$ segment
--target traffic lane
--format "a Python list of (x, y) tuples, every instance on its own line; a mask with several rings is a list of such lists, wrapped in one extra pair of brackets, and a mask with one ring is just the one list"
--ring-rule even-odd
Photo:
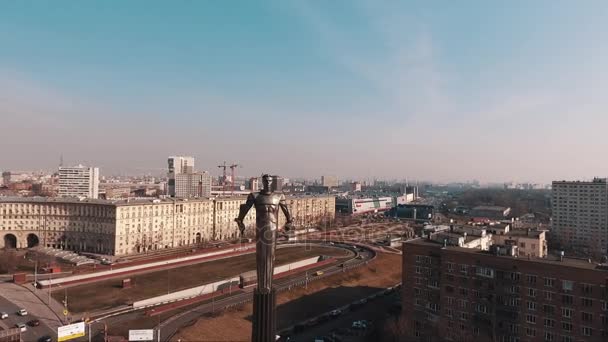
[(0, 297), (0, 312), (6, 312), (9, 317), (1, 321), (9, 328), (13, 328), (16, 324), (21, 323), (28, 324), (26, 323), (37, 318), (40, 322), (40, 325), (36, 327), (27, 326), (27, 331), (21, 334), (24, 342), (36, 341), (43, 336), (52, 336), (54, 339), (56, 336), (55, 332), (42, 320), (28, 312), (28, 316), (18, 316), (16, 312), (21, 308), (15, 304), (9, 301), (5, 297)]
[[(348, 310), (344, 312), (336, 318), (312, 327), (308, 327), (300, 333), (290, 335), (293, 340), (298, 341), (313, 341), (315, 337), (329, 336), (338, 329), (343, 330), (351, 329), (353, 321), (364, 320), (373, 322), (374, 327), (380, 326), (386, 317), (388, 309), (395, 303), (399, 302), (398, 296), (391, 294), (391, 295), (378, 297), (376, 299), (368, 301), (365, 305), (353, 311)], [(338, 335), (341, 341), (355, 342), (365, 341), (365, 335), (371, 331), (368, 327), (367, 331), (352, 329), (353, 335)]]
[(20, 308), (25, 308), (29, 314), (35, 316), (48, 326), (54, 329), (62, 325), (57, 316), (48, 306), (46, 302), (44, 302), (28, 289), (13, 283), (0, 283), (0, 294), (9, 301)]

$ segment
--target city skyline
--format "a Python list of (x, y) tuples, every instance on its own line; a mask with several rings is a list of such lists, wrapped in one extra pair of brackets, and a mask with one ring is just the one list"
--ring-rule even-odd
[[(0, 109), (4, 130), (0, 142), (5, 147), (0, 157), (1, 169), (54, 169), (62, 153), (67, 165), (80, 163), (100, 167), (102, 174), (160, 172), (167, 156), (181, 153), (195, 156), (199, 167), (216, 175), (215, 165), (224, 160), (237, 161), (245, 166), (238, 173), (250, 176), (267, 172), (294, 177), (338, 175), (340, 179), (402, 178), (437, 181), (537, 181), (587, 179), (608, 174), (608, 162), (597, 157), (606, 146), (602, 130), (608, 119), (603, 113), (608, 101), (600, 90), (606, 88), (608, 50), (601, 39), (608, 26), (608, 5), (599, 1), (580, 6), (565, 1), (513, 2), (501, 6), (479, 2), (461, 5), (385, 2), (378, 6), (363, 2), (266, 2), (262, 5), (242, 4), (236, 9), (224, 3), (203, 2), (177, 8), (167, 3), (134, 1), (113, 9), (110, 4), (40, 4), (34, 7), (22, 2), (0, 4), (0, 38), (5, 51), (0, 57)], [(262, 149), (269, 144), (274, 147), (267, 155)]]

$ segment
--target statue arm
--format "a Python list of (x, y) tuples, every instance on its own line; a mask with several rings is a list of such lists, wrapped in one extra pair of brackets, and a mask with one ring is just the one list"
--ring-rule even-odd
[(245, 228), (243, 221), (246, 216), (248, 212), (254, 204), (255, 200), (255, 196), (253, 194), (249, 194), (249, 195), (245, 203), (240, 205), (239, 215), (235, 220), (237, 223), (242, 236), (244, 232)]
[(286, 218), (286, 223), (285, 227), (287, 231), (292, 229), (292, 225), (293, 219), (286, 203), (286, 199), (285, 198), (283, 194), (279, 202), (279, 206), (284, 214)]

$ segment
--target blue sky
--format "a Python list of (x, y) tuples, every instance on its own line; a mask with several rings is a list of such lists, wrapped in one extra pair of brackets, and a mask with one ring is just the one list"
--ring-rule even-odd
[(66, 162), (98, 164), (104, 173), (153, 171), (164, 168), (167, 155), (190, 154), (197, 157), (198, 168), (218, 172), (213, 166), (224, 160), (242, 162), (246, 174), (267, 172), (310, 177), (333, 173), (344, 178), (368, 177), (443, 180), (521, 180), (540, 181), (608, 175), (608, 163), (604, 157), (608, 141), (605, 137), (608, 76), (608, 3), (601, 1), (515, 1), (503, 2), (473, 1), (239, 1), (64, 1), (60, 2), (0, 1), (0, 117), (3, 127), (0, 158), (0, 169), (52, 169), (63, 152)]

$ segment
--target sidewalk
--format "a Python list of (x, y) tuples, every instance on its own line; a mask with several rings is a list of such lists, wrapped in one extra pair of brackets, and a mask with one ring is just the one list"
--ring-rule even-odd
[(63, 304), (57, 301), (51, 296), (50, 299), (50, 307), (49, 304), (49, 293), (48, 289), (38, 289), (34, 287), (31, 283), (21, 285), (28, 290), (34, 295), (46, 306), (48, 310), (53, 312), (59, 322), (63, 324), (67, 324), (67, 320), (63, 314), (64, 307)]

